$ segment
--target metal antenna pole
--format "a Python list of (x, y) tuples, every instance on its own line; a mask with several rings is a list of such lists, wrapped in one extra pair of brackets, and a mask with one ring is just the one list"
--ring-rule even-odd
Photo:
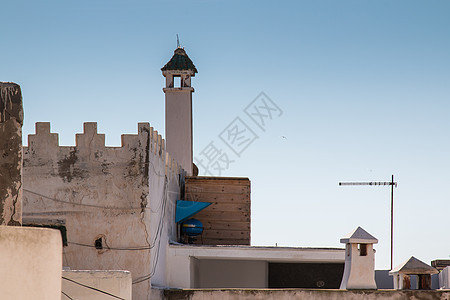
[(391, 263), (390, 268), (392, 271), (393, 267), (393, 237), (394, 231), (393, 227), (394, 211), (394, 175), (392, 175), (391, 182), (391, 242)]
[(390, 185), (391, 187), (391, 220), (390, 224), (391, 234), (391, 257), (390, 268), (392, 271), (393, 267), (393, 234), (394, 230), (393, 227), (394, 205), (394, 187), (397, 187), (397, 182), (394, 181), (394, 175), (392, 175), (391, 180), (390, 182), (339, 182), (340, 187), (341, 186), (350, 185), (354, 186), (355, 185), (368, 185), (383, 186)]

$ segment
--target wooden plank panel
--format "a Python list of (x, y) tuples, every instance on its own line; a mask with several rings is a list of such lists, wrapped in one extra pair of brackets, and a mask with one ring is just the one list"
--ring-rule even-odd
[(248, 222), (234, 222), (218, 221), (214, 220), (212, 221), (202, 221), (205, 230), (211, 230), (209, 229), (218, 230), (250, 230), (250, 223)]
[(203, 238), (212, 238), (233, 239), (249, 239), (250, 237), (250, 232), (248, 231), (244, 231), (224, 230), (206, 230), (202, 233)]
[(218, 202), (230, 202), (235, 203), (233, 202), (244, 203), (250, 203), (250, 196), (247, 192), (247, 194), (232, 194), (212, 193), (190, 192), (189, 192), (185, 194), (185, 199), (189, 201), (195, 201)]
[(250, 212), (250, 204), (244, 203), (224, 203), (216, 202), (211, 205), (204, 210), (207, 211), (215, 211), (234, 212)]
[(198, 176), (192, 177), (188, 176), (185, 178), (185, 182), (191, 184), (212, 184), (210, 185), (219, 184), (237, 184), (241, 185), (245, 184), (250, 185), (250, 182), (249, 178), (241, 177), (243, 178), (216, 177), (206, 177)]
[(203, 222), (206, 221), (216, 221), (214, 220), (226, 221), (233, 222), (231, 221), (246, 222), (250, 222), (250, 213), (246, 212), (232, 212), (208, 211), (204, 210), (195, 215), (195, 218), (198, 219)]
[(244, 186), (250, 186), (250, 181), (246, 180), (247, 181), (224, 181), (216, 180), (212, 181), (202, 180), (186, 180), (185, 183), (191, 185), (209, 185), (213, 186), (222, 185), (232, 185), (237, 186), (235, 185)]
[[(250, 214), (251, 208), (250, 191), (250, 181), (246, 178), (201, 177), (187, 177), (185, 185), (185, 199), (189, 201), (201, 201), (212, 202), (212, 205), (195, 215), (195, 218), (200, 220), (204, 225), (203, 244), (218, 245), (250, 245)], [(201, 238), (198, 238), (197, 244), (201, 243)]]
[(217, 193), (240, 194), (247, 194), (251, 191), (249, 186), (234, 185), (210, 185), (206, 184), (202, 185), (198, 185), (186, 184), (185, 187), (185, 192), (188, 193)]
[(221, 188), (222, 186), (239, 188), (240, 187), (249, 187), (251, 186), (247, 183), (241, 184), (231, 184), (226, 182), (210, 184), (206, 182), (205, 183), (193, 182), (189, 182), (185, 185), (196, 187), (204, 187), (208, 186), (212, 188), (217, 189)]
[(213, 239), (207, 238), (209, 239), (204, 238), (202, 244), (202, 240), (199, 238), (194, 244), (213, 245), (250, 245), (250, 241), (248, 240), (236, 239), (238, 240), (230, 239)]

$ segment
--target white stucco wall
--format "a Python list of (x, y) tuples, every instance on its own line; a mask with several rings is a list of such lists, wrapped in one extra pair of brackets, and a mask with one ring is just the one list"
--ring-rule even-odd
[(367, 244), (367, 255), (361, 256), (358, 247), (358, 243), (351, 243), (346, 245), (345, 265), (343, 277), (341, 284), (341, 289), (376, 289), (375, 274), (374, 265), (375, 267), (374, 258), (374, 253), (373, 244)]
[(439, 274), (439, 288), (444, 289), (450, 289), (450, 267), (445, 267)]
[(186, 170), (188, 176), (192, 176), (193, 162), (193, 142), (192, 97), (192, 92), (195, 90), (191, 87), (180, 87), (178, 88), (164, 88), (165, 96), (165, 135), (167, 143), (167, 151), (171, 154), (174, 159), (178, 161), (182, 168)]
[[(167, 270), (167, 282), (166, 286), (176, 288), (191, 288), (195, 287), (198, 277), (196, 272), (201, 272), (200, 265), (197, 260), (216, 260), (221, 261), (225, 260), (238, 267), (240, 261), (247, 261), (258, 262), (262, 264), (269, 262), (312, 263), (344, 263), (344, 249), (328, 249), (284, 247), (263, 247), (241, 246), (207, 246), (171, 245), (168, 247)], [(239, 268), (234, 270), (229, 270), (229, 272), (239, 272)], [(255, 283), (250, 280), (246, 284)], [(258, 279), (258, 286), (262, 282)]]
[[(177, 230), (175, 220), (176, 200), (180, 199), (180, 186), (184, 178), (184, 171), (175, 172), (166, 172), (166, 177), (157, 176), (158, 178), (150, 182), (150, 198), (153, 199), (150, 204), (151, 212), (151, 235), (155, 244), (151, 251), (151, 262), (152, 286), (158, 286), (163, 287), (167, 286), (167, 272), (166, 261), (171, 259), (167, 254), (167, 250), (169, 243), (177, 240)], [(156, 162), (156, 169), (163, 167)], [(166, 188), (151, 187), (155, 184)]]
[[(87, 286), (92, 287), (115, 296), (128, 300), (132, 300), (132, 280), (130, 272), (126, 271), (112, 271), (90, 270), (84, 271), (77, 270), (75, 271), (62, 271), (62, 293), (61, 300), (69, 299), (67, 296), (73, 299), (82, 300), (108, 300), (113, 299), (113, 297), (104, 293), (85, 287)], [(86, 286), (79, 285), (81, 284)]]
[(62, 244), (61, 236), (58, 230), (39, 228), (5, 226), (0, 226), (0, 299), (13, 299), (22, 300), (37, 299), (56, 300), (61, 298)]
[[(65, 220), (69, 245), (64, 248), (64, 266), (74, 270), (130, 270), (133, 280), (133, 299), (147, 299), (150, 292), (151, 278), (154, 273), (152, 255), (158, 249), (159, 237), (154, 234), (154, 227), (161, 215), (160, 204), (166, 193), (164, 186), (165, 180), (172, 193), (179, 194), (179, 184), (178, 175), (182, 170), (165, 152), (164, 139), (146, 123), (139, 123), (137, 135), (122, 135), (122, 147), (105, 147), (105, 135), (97, 133), (96, 123), (84, 123), (84, 133), (76, 135), (76, 146), (58, 146), (58, 134), (50, 133), (50, 123), (36, 123), (36, 135), (30, 135), (28, 145), (24, 150), (24, 216), (28, 219), (35, 218), (58, 219)], [(94, 247), (97, 238), (102, 238), (104, 249), (99, 250)]]

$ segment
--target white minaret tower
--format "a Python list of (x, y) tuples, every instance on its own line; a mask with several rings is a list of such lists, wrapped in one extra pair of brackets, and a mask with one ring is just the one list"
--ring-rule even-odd
[(377, 289), (374, 272), (374, 253), (373, 244), (378, 243), (378, 240), (359, 226), (355, 231), (340, 240), (340, 242), (346, 244), (344, 273), (341, 284), (340, 289)]
[(194, 77), (197, 70), (183, 48), (178, 46), (169, 62), (161, 69), (163, 75), (166, 79), (166, 85), (163, 89), (165, 96), (165, 128), (166, 150), (182, 167), (186, 171), (188, 176), (193, 175), (193, 133), (192, 110), (192, 95), (194, 89), (191, 85), (191, 77)]

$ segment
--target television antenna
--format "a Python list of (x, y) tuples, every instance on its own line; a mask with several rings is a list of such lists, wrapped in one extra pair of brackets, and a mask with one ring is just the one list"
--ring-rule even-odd
[(390, 224), (391, 234), (390, 238), (391, 254), (390, 268), (392, 271), (393, 267), (393, 227), (394, 205), (394, 187), (397, 187), (397, 182), (394, 182), (394, 175), (392, 175), (391, 180), (392, 181), (384, 182), (339, 182), (339, 186), (356, 186), (360, 185), (381, 186), (391, 186), (391, 219)]

